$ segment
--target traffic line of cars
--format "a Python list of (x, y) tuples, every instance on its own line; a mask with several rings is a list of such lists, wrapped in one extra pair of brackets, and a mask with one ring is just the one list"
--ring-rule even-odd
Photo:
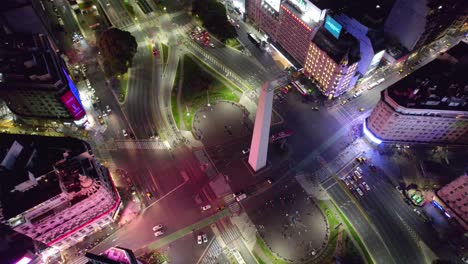
[(360, 196), (364, 196), (364, 192), (370, 191), (370, 186), (364, 181), (362, 176), (363, 172), (362, 170), (359, 166), (355, 168), (353, 172), (348, 174), (341, 178), (341, 179), (350, 191), (357, 193)]
[(204, 30), (197, 26), (191, 33), (190, 31), (190, 37), (191, 39), (204, 45), (205, 46), (209, 46), (213, 48), (215, 48), (215, 45), (211, 42), (210, 41), (210, 37), (208, 31)]

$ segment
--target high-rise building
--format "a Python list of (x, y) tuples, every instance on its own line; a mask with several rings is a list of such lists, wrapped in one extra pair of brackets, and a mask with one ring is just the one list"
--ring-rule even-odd
[(382, 92), (381, 99), (368, 117), (364, 128), (369, 137), (377, 142), (383, 141), (410, 142), (426, 142), (460, 144), (468, 144), (468, 77), (466, 73), (468, 57), (468, 44), (461, 42), (444, 54), (439, 56), (433, 61), (392, 85)]
[(67, 72), (64, 62), (53, 46), (47, 35), (40, 34), (32, 35), (24, 35), (12, 34), (6, 36), (0, 44), (0, 98), (4, 100), (7, 105), (12, 112), (19, 117), (32, 121), (36, 119), (52, 119), (66, 121), (74, 121), (78, 124), (82, 124), (86, 122), (86, 118), (85, 111), (80, 99), (79, 93)]
[(314, 80), (322, 94), (330, 98), (336, 97), (342, 94), (354, 86), (359, 76), (357, 73), (358, 63), (360, 59), (360, 54), (359, 41), (349, 33), (345, 32), (341, 32), (341, 27), (332, 17), (327, 15), (324, 26), (318, 30), (310, 44), (306, 62), (304, 68), (304, 74)]
[(51, 35), (53, 27), (51, 21), (48, 19), (46, 9), (40, 0), (2, 0), (2, 4), (0, 6), (0, 23), (2, 26), (2, 30), (4, 30), (8, 33), (27, 34), (46, 34)]
[(450, 31), (457, 33), (467, 27), (468, 9), (468, 2), (463, 0), (415, 0), (411, 1), (401, 0), (397, 0), (393, 7), (388, 19), (385, 23), (385, 32), (399, 40), (401, 44), (409, 50), (413, 50), (424, 46), (434, 41), (439, 39), (445, 35)]
[(432, 204), (434, 205), (445, 214), (446, 217), (455, 219), (467, 232), (468, 230), (468, 202), (467, 204), (468, 196), (468, 175), (463, 175), (454, 180), (437, 191), (435, 196), (433, 198)]
[(113, 222), (114, 217), (120, 205), (120, 199), (107, 168), (103, 167), (95, 158), (88, 143), (78, 139), (69, 138), (0, 134), (1, 139), (0, 148), (0, 203), (1, 207), (0, 214), (2, 221), (16, 231), (48, 246), (53, 246), (53, 250), (60, 250), (65, 249), (80, 241), (85, 237)]

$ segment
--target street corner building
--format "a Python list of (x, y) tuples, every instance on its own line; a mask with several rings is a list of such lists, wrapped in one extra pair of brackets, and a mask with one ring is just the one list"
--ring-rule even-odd
[(468, 77), (466, 72), (468, 55), (468, 44), (461, 42), (448, 51), (440, 55), (433, 61), (392, 85), (381, 93), (381, 98), (364, 124), (366, 129), (375, 137), (384, 141), (426, 143), (468, 144)]
[(66, 65), (48, 34), (27, 34), (19, 33), (7, 34), (0, 32), (1, 41), (0, 46), (0, 97), (17, 117), (28, 123), (39, 124), (44, 121), (50, 120), (66, 122), (75, 122), (78, 126), (86, 123), (86, 113), (77, 90), (66, 69)]
[(468, 205), (467, 201), (468, 199), (467, 195), (468, 191), (468, 175), (463, 175), (454, 180), (437, 191), (435, 196), (433, 198), (432, 204), (444, 213), (445, 216), (450, 219), (454, 219), (465, 231), (466, 234), (468, 231)]
[(68, 248), (93, 233), (113, 222), (121, 203), (120, 199), (108, 169), (103, 166), (95, 159), (89, 144), (84, 141), (73, 138), (51, 137), (7, 134), (0, 134), (0, 185), (1, 189), (0, 196), (1, 209), (0, 214), (1, 220), (14, 230), (31, 238), (40, 244), (48, 246), (52, 254)]

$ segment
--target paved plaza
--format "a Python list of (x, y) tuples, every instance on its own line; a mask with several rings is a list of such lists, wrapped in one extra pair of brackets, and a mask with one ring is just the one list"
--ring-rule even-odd
[(248, 111), (241, 105), (234, 102), (224, 101), (218, 101), (209, 107), (207, 106), (200, 109), (196, 112), (193, 121), (193, 132), (196, 138), (199, 138), (205, 146), (210, 146), (222, 144), (232, 139), (238, 138), (250, 134), (250, 130), (252, 125), (248, 118)]
[(289, 261), (297, 261), (307, 257), (311, 257), (313, 251), (317, 252), (326, 243), (327, 231), (327, 223), (325, 217), (321, 211), (309, 196), (294, 179), (285, 184), (281, 182), (281, 186), (277, 186), (277, 194), (265, 203), (255, 208), (249, 208), (249, 216), (256, 225), (260, 235), (271, 250), (282, 258)]

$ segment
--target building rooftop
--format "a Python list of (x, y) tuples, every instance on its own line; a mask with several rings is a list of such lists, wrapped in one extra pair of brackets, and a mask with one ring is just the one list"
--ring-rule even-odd
[(356, 0), (352, 1), (346, 0), (308, 0), (322, 10), (327, 9), (331, 10), (336, 13), (343, 13), (351, 17), (356, 19), (364, 25), (371, 28), (379, 28), (383, 26), (387, 17), (391, 10), (395, 1), (396, 0), (383, 0), (379, 1), (367, 0)]
[(443, 187), (437, 192), (437, 196), (449, 206), (451, 210), (457, 214), (465, 223), (468, 223), (468, 206), (466, 206), (466, 202), (468, 198), (468, 175), (464, 175), (459, 177)]
[(409, 108), (450, 110), (463, 111), (468, 111), (468, 77), (466, 73), (468, 66), (468, 44), (461, 42), (445, 53), (440, 55), (431, 62), (402, 79), (388, 88), (388, 95), (400, 105)]
[(328, 30), (323, 27), (321, 27), (317, 32), (312, 41), (322, 50), (326, 52), (336, 63), (340, 63), (344, 59), (348, 58), (348, 64), (350, 65), (360, 60), (360, 45), (358, 40), (350, 34), (343, 29), (340, 34), (338, 39), (333, 36)]
[[(68, 170), (62, 169), (63, 165), (56, 163), (64, 159), (64, 154), (72, 157), (89, 150), (91, 148), (85, 142), (78, 139), (70, 138), (49, 137), (24, 135), (0, 134), (0, 158), (1, 162), (0, 169), (0, 201), (3, 207), (3, 214), (6, 219), (13, 217), (33, 207), (58, 195), (62, 192), (62, 188), (71, 189), (77, 181), (76, 176), (69, 171), (71, 170), (76, 171), (76, 167), (72, 166), (65, 166)], [(69, 177), (62, 177), (62, 185), (60, 182), (59, 173), (63, 170)]]
[(47, 35), (29, 35), (15, 34), (4, 37), (0, 43), (0, 71), (2, 74), (2, 79), (0, 83), (0, 88), (5, 89), (11, 89), (17, 87), (33, 86), (38, 89), (47, 89), (58, 90), (67, 83), (64, 80), (60, 59), (57, 55), (50, 43)]

